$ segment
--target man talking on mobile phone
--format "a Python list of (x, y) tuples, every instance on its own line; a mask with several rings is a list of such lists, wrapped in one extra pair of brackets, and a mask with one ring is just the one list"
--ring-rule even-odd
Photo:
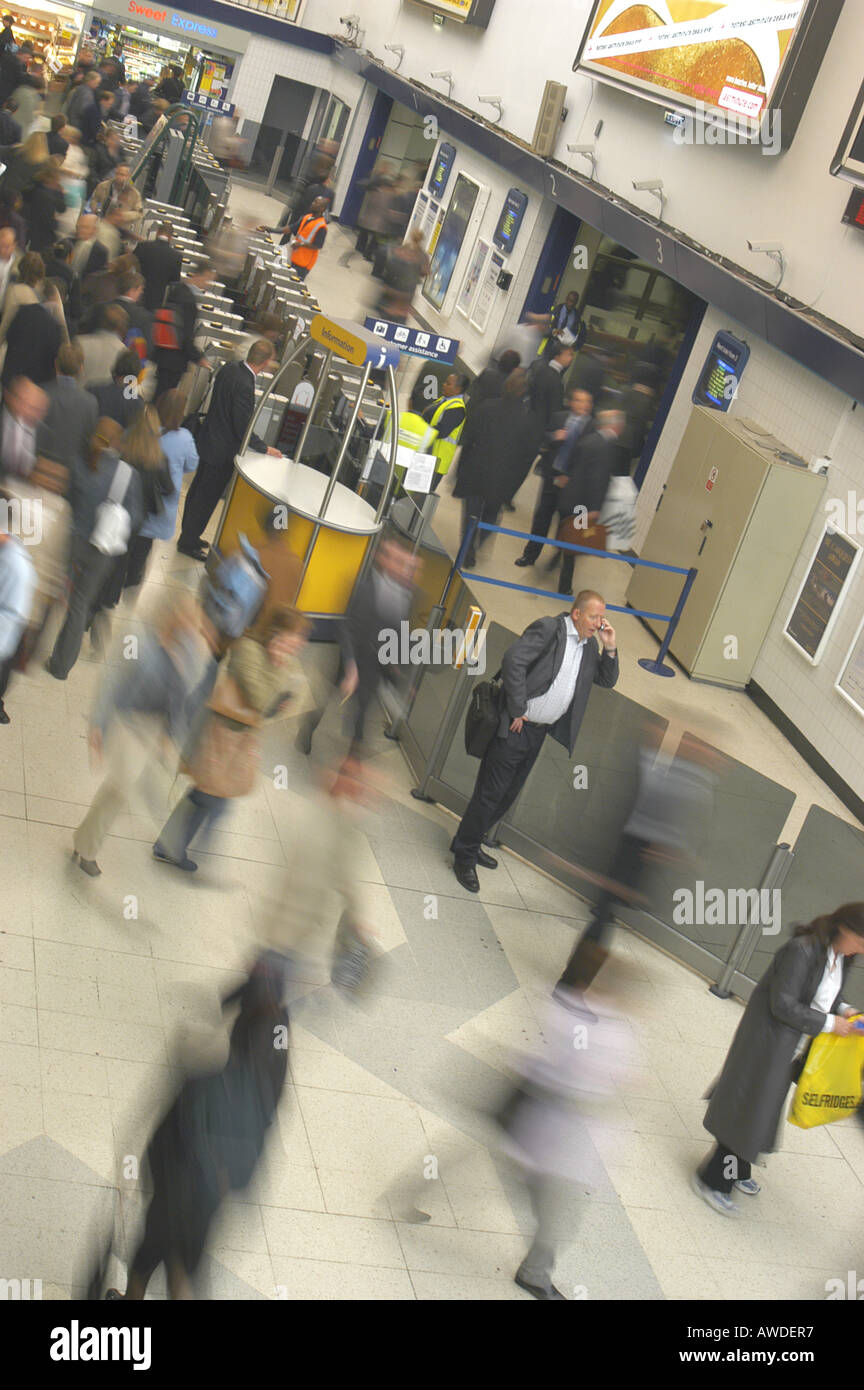
[(504, 698), (498, 729), (480, 764), (474, 791), (450, 847), (454, 855), (454, 872), (460, 884), (470, 892), (479, 892), (476, 865), (494, 870), (498, 862), (481, 848), (485, 836), (512, 806), (533, 767), (548, 732), (572, 754), (593, 684), (614, 688), (619, 674), (616, 633), (605, 619), (605, 599), (595, 591), (585, 589), (576, 595), (570, 612), (535, 620), (506, 651), (501, 664)]

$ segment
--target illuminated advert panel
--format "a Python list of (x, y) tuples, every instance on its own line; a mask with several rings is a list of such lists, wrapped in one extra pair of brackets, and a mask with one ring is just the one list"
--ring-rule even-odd
[(574, 68), (666, 107), (693, 112), (755, 134), (768, 111), (782, 112), (781, 147), (790, 144), (844, 0), (654, 0), (648, 5), (625, 0), (596, 0)]

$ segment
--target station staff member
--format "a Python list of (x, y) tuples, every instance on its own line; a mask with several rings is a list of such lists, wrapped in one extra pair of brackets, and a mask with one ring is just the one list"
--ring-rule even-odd
[(453, 372), (443, 381), (441, 396), (422, 414), (434, 435), (426, 450), (435, 455), (437, 461), (431, 491), (435, 492), (442, 478), (447, 474), (459, 445), (467, 414), (467, 404), (465, 398), (466, 379), (459, 373)]
[(474, 791), (450, 847), (454, 855), (454, 872), (459, 883), (470, 892), (479, 892), (476, 864), (493, 870), (498, 862), (482, 849), (483, 839), (512, 806), (528, 777), (548, 732), (572, 754), (593, 683), (609, 688), (617, 683), (619, 668), (615, 630), (605, 622), (605, 600), (595, 591), (585, 590), (576, 595), (571, 612), (535, 620), (506, 651), (501, 663), (504, 693), (498, 730), (481, 762)]
[(310, 210), (289, 228), (294, 239), (291, 256), (291, 266), (303, 281), (317, 262), (318, 256), (326, 241), (327, 229), (326, 211), (328, 204), (322, 196), (313, 202)]

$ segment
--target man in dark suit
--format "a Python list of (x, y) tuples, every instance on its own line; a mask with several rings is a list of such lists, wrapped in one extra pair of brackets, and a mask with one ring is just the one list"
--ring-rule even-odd
[(125, 273), (118, 281), (118, 297), (114, 302), (124, 309), (129, 321), (125, 339), (126, 346), (135, 351), (142, 363), (150, 357), (152, 348), (153, 315), (141, 304), (145, 281), (139, 272), (133, 270)]
[(63, 464), (71, 473), (82, 466), (87, 457), (99, 412), (95, 396), (81, 385), (84, 357), (78, 343), (65, 343), (60, 346), (56, 361), (56, 379), (44, 387), (48, 401), (48, 409), (37, 435), (37, 451)]
[[(152, 354), (157, 368), (156, 398), (168, 390), (177, 388), (189, 364), (208, 366), (206, 357), (195, 343), (199, 296), (211, 285), (215, 274), (210, 266), (200, 265), (184, 280), (178, 280), (167, 288), (165, 303), (173, 312), (178, 346), (174, 348), (155, 346)], [(153, 340), (158, 343), (158, 336)]]
[[(560, 347), (550, 361), (537, 357), (529, 372), (530, 407), (547, 442), (540, 455), (536, 470), (543, 480), (531, 524), (531, 533), (538, 535), (546, 535), (557, 505), (558, 495), (552, 484), (554, 459), (558, 448), (557, 442), (548, 438), (554, 422), (564, 409), (564, 377), (572, 364), (574, 355), (571, 347)], [(522, 568), (535, 562), (542, 548), (540, 542), (527, 542), (522, 555), (515, 563)]]
[[(338, 684), (345, 701), (353, 697), (352, 736), (349, 757), (360, 759), (363, 754), (366, 716), (382, 678), (396, 683), (399, 666), (388, 659), (389, 648), (399, 645), (402, 623), (409, 620), (419, 562), (409, 548), (393, 540), (384, 540), (378, 548), (374, 565), (356, 585), (339, 630), (340, 664), (333, 684)], [(326, 700), (304, 717), (296, 739), (298, 749), (307, 755), (311, 752), (312, 738), (326, 710)], [(396, 643), (386, 644), (385, 633), (395, 633)]]
[[(221, 368), (215, 377), (210, 404), (197, 438), (199, 463), (186, 499), (177, 551), (195, 559), (206, 560), (207, 548), (201, 537), (220, 498), (231, 480), (235, 458), (253, 414), (255, 378), (272, 363), (273, 347), (268, 340), (257, 340), (250, 349), (245, 362), (229, 362)], [(277, 448), (267, 446), (254, 433), (249, 442), (253, 450), (278, 458), (283, 456)]]
[[(596, 428), (588, 430), (578, 439), (570, 451), (566, 471), (554, 480), (559, 488), (559, 516), (563, 519), (572, 516), (581, 507), (585, 512), (580, 514), (580, 525), (593, 526), (598, 520), (608, 488), (610, 478), (615, 470), (619, 452), (618, 440), (626, 423), (623, 413), (618, 411), (602, 411), (596, 416)], [(568, 594), (572, 592), (574, 562), (578, 552), (562, 550), (562, 565), (559, 586), (559, 593)]]
[(451, 845), (456, 879), (470, 892), (479, 892), (476, 864), (494, 869), (498, 862), (481, 848), (485, 836), (513, 805), (538, 756), (548, 732), (572, 754), (593, 684), (614, 688), (619, 674), (616, 633), (605, 621), (605, 600), (595, 592), (587, 589), (577, 595), (570, 613), (538, 619), (507, 649), (502, 660), (504, 698), (498, 730), (482, 760), (473, 793)]
[(78, 278), (79, 284), (83, 284), (87, 277), (103, 270), (107, 266), (108, 257), (106, 248), (98, 238), (99, 220), (94, 214), (82, 213), (77, 220), (76, 240), (71, 257), (71, 268)]
[(171, 243), (173, 228), (171, 222), (161, 222), (158, 227), (155, 238), (137, 243), (135, 255), (145, 282), (145, 287), (141, 303), (151, 314), (162, 305), (167, 286), (180, 280), (182, 268), (182, 253)]
[(92, 393), (97, 401), (99, 418), (106, 417), (115, 421), (125, 430), (144, 407), (144, 401), (138, 390), (138, 376), (141, 370), (141, 363), (137, 353), (130, 348), (119, 353), (113, 367), (111, 381), (92, 387)]
[[(581, 435), (593, 428), (592, 412), (594, 399), (579, 388), (568, 393), (568, 409), (556, 410), (546, 424), (545, 442), (535, 471), (542, 476), (542, 484), (530, 526), (533, 535), (546, 535), (560, 503), (560, 490), (556, 480), (567, 471), (567, 461), (571, 449)], [(514, 562), (519, 568), (535, 564), (542, 549), (541, 542), (528, 541), (522, 555)]]

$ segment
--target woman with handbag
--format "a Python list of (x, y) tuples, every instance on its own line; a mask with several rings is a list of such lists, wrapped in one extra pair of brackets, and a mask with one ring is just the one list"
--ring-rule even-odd
[(153, 858), (192, 873), (199, 865), (186, 853), (191, 842), (202, 827), (211, 832), (230, 799), (251, 793), (260, 764), (260, 729), (265, 720), (276, 716), (293, 693), (298, 673), (294, 660), (305, 640), (307, 622), (294, 608), (275, 609), (262, 640), (244, 636), (232, 647), (225, 672), (220, 675), (208, 705), (209, 712), (192, 753), (180, 766), (192, 778), (193, 786), (177, 804), (153, 847)]
[(721, 1073), (709, 1092), (710, 1103), (702, 1124), (716, 1139), (715, 1147), (691, 1181), (695, 1192), (718, 1213), (732, 1217), (739, 1215), (732, 1198), (733, 1188), (752, 1197), (761, 1189), (751, 1176), (751, 1166), (761, 1154), (776, 1151), (786, 1095), (803, 1068), (806, 1040), (828, 1032), (844, 1037), (853, 1031), (849, 1016), (856, 1011), (841, 1001), (844, 982), (851, 957), (864, 953), (864, 902), (849, 903), (798, 928), (790, 939), (779, 948), (750, 998), (740, 1022)]
[(144, 578), (153, 540), (171, 540), (174, 535), (181, 488), (184, 475), (194, 471), (198, 464), (198, 453), (192, 434), (183, 426), (187, 403), (185, 396), (179, 389), (164, 393), (155, 406), (161, 427), (160, 446), (167, 463), (173, 490), (163, 498), (160, 512), (148, 514), (138, 534), (130, 543), (123, 583), (124, 589), (140, 585)]

